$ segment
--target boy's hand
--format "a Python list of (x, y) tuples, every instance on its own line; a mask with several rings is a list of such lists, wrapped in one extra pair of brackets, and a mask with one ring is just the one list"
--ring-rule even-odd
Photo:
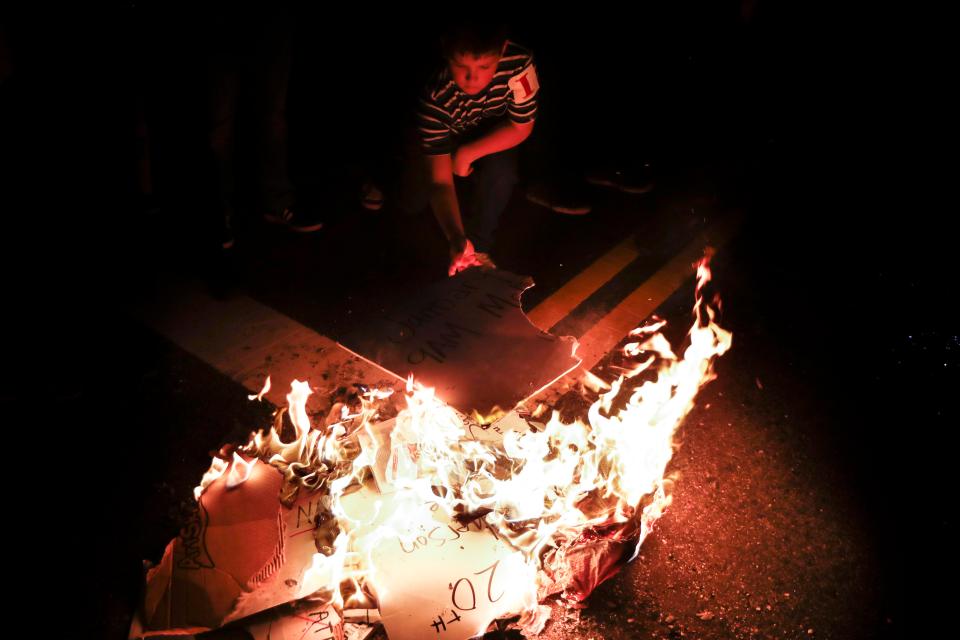
[(475, 266), (482, 266), (480, 254), (476, 254), (473, 246), (469, 239), (463, 239), (462, 245), (458, 242), (451, 242), (450, 249), (450, 265), (448, 271), (448, 276), (452, 276), (459, 272)]
[(452, 153), (452, 170), (454, 175), (461, 177), (467, 177), (472, 173), (473, 169), (472, 165), (473, 159), (470, 154), (465, 151), (463, 147), (460, 147)]

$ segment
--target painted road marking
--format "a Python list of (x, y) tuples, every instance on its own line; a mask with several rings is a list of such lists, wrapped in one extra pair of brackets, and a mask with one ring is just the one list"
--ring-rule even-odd
[(635, 240), (632, 235), (602, 256), (541, 302), (526, 314), (529, 320), (540, 329), (547, 331), (564, 318), (580, 304), (629, 265), (639, 255)]
[(699, 234), (684, 249), (629, 295), (605, 316), (581, 336), (580, 345), (576, 353), (582, 360), (580, 367), (583, 371), (588, 371), (607, 353), (612, 349), (633, 329), (640, 325), (681, 286), (695, 275), (692, 265), (702, 257), (704, 248), (710, 246), (718, 250), (735, 235), (741, 221), (741, 216), (731, 216), (715, 223)]

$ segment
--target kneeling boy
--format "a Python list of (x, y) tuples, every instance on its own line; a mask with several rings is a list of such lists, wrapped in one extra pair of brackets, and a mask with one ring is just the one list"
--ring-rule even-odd
[[(476, 253), (490, 250), (499, 219), (508, 202), (517, 179), (517, 147), (532, 133), (537, 107), (538, 80), (530, 52), (506, 39), (504, 31), (497, 27), (472, 26), (452, 29), (442, 41), (446, 65), (435, 75), (418, 105), (418, 128), (422, 151), (426, 156), (431, 208), (448, 241), (450, 249), (449, 275), (481, 263)], [(470, 179), (470, 196), (464, 207), (471, 217), (465, 230), (454, 177)]]

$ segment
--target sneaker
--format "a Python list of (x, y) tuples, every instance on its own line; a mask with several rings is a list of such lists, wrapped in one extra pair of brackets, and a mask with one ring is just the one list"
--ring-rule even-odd
[(219, 230), (219, 235), (222, 250), (226, 251), (233, 248), (235, 241), (235, 236), (232, 227), (231, 219), (229, 216), (225, 216)]
[(633, 169), (597, 169), (590, 172), (586, 175), (586, 181), (592, 185), (615, 189), (632, 194), (639, 194), (646, 193), (652, 190), (654, 185), (650, 163), (645, 163), (640, 167)]
[(286, 226), (293, 231), (303, 233), (308, 233), (317, 231), (323, 228), (323, 224), (314, 216), (306, 213), (301, 210), (287, 207), (281, 212), (271, 212), (264, 215), (264, 219), (269, 222), (275, 224), (281, 224)]
[(384, 199), (383, 193), (376, 185), (371, 182), (365, 182), (361, 188), (361, 205), (366, 209), (374, 211), (381, 209), (383, 205)]
[(609, 188), (619, 188), (620, 175), (621, 171), (602, 169), (596, 169), (587, 173), (585, 177), (586, 181), (591, 185)]
[(590, 213), (592, 210), (592, 206), (588, 203), (582, 201), (568, 200), (562, 201), (554, 201), (551, 206), (552, 210), (558, 213), (566, 215), (584, 215)]
[(592, 206), (584, 199), (573, 194), (561, 194), (544, 183), (538, 183), (527, 189), (526, 198), (530, 201), (564, 215), (584, 215), (592, 211)]
[(631, 170), (626, 170), (621, 173), (621, 179), (619, 189), (623, 192), (631, 194), (641, 194), (649, 192), (654, 188), (655, 183), (653, 177), (653, 172), (650, 163), (644, 163), (643, 165)]

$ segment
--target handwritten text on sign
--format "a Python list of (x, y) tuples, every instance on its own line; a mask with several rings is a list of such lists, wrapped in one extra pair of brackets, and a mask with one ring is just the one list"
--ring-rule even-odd
[(474, 409), (487, 416), (494, 406), (511, 407), (576, 366), (579, 361), (572, 357), (573, 338), (560, 339), (533, 326), (522, 312), (521, 293), (532, 285), (531, 279), (504, 271), (476, 268), (408, 292), (402, 300), (390, 305), (377, 317), (369, 319), (341, 339), (344, 346), (403, 377), (411, 373), (423, 384), (436, 389), (438, 397), (467, 415)]
[(419, 535), (405, 535), (405, 544), (385, 545), (373, 555), (377, 567), (380, 611), (387, 633), (392, 640), (440, 637), (446, 640), (463, 640), (482, 633), (492, 620), (520, 610), (527, 594), (521, 589), (531, 581), (521, 555), (495, 536), (492, 531), (480, 522), (467, 525), (441, 521), (446, 516), (435, 510), (432, 516), (438, 520), (436, 529)]

